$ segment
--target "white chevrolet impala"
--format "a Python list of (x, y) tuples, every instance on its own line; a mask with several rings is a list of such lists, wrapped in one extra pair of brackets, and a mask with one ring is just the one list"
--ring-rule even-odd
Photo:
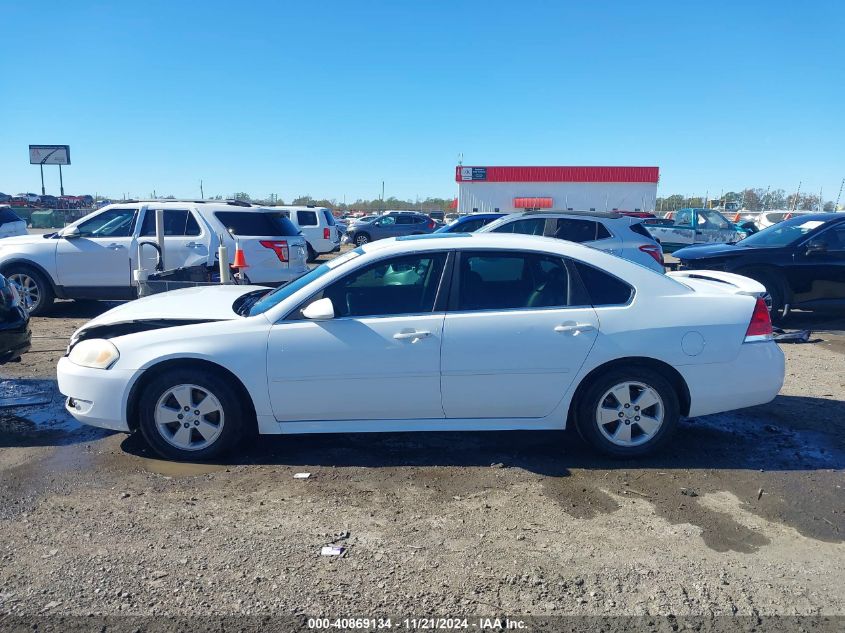
[(563, 429), (571, 423), (595, 447), (614, 456), (640, 456), (667, 442), (682, 416), (699, 416), (765, 403), (777, 396), (784, 378), (784, 356), (774, 341), (761, 284), (729, 273), (702, 271), (662, 274), (599, 250), (551, 238), (491, 233), (409, 237), (376, 242), (346, 253), (276, 290), (244, 286), (195, 287), (137, 300), (108, 311), (77, 331), (58, 367), (59, 386), (71, 414), (84, 423), (125, 432), (140, 432), (157, 454), (173, 459), (209, 459), (231, 450), (252, 426), (261, 434), (404, 431)]

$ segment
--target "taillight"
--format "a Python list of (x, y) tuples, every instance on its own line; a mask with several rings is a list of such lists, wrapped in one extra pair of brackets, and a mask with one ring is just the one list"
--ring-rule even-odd
[(772, 325), (770, 315), (764, 299), (758, 296), (752, 315), (751, 320), (746, 332), (745, 342), (750, 342), (772, 340)]
[(639, 247), (640, 251), (648, 254), (654, 258), (660, 265), (664, 265), (664, 261), (662, 249), (659, 245), (653, 244), (647, 244)]
[(323, 238), (328, 240), (329, 238), (330, 240), (330, 229), (327, 227), (325, 227), (323, 233)]
[(429, 221), (427, 228), (432, 231), (435, 227), (436, 226), (434, 221)]
[(287, 241), (281, 240), (261, 240), (259, 243), (264, 247), (273, 250), (276, 254), (280, 262), (287, 263), (289, 256), (289, 250)]

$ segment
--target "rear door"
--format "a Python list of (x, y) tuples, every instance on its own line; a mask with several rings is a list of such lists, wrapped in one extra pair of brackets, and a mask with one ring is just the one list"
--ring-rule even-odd
[(564, 259), (557, 256), (516, 251), (465, 251), (459, 254), (456, 275), (445, 320), (441, 361), (443, 406), (447, 418), (539, 418), (549, 415), (561, 400), (587, 357), (597, 336), (598, 322), (595, 311), (584, 299), (583, 293)]
[[(198, 265), (203, 265), (209, 262), (210, 237), (207, 227), (197, 219), (193, 211), (186, 209), (164, 209), (164, 241), (165, 245), (164, 266), (165, 270)], [(139, 239), (142, 242), (156, 242), (156, 208), (147, 208), (144, 213)], [(150, 269), (154, 268), (157, 253), (151, 248), (145, 246), (141, 251), (143, 267)]]

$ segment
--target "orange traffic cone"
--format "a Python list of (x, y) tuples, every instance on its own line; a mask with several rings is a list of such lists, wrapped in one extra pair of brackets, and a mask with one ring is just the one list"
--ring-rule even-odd
[(244, 253), (239, 244), (239, 242), (236, 242), (236, 248), (234, 258), (234, 262), (232, 267), (240, 270), (249, 267), (245, 259)]
[(733, 218), (733, 222), (737, 224), (740, 220), (740, 216), (741, 216), (740, 212), (737, 212)]

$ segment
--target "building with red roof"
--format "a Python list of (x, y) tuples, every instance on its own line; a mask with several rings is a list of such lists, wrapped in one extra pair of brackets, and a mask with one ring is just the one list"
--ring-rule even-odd
[(510, 212), (519, 210), (548, 208), (560, 210), (597, 211), (625, 210), (630, 211), (654, 211), (659, 175), (659, 167), (559, 166), (470, 166), (458, 165), (454, 176), (458, 185), (458, 211), (462, 213), (499, 211)]

